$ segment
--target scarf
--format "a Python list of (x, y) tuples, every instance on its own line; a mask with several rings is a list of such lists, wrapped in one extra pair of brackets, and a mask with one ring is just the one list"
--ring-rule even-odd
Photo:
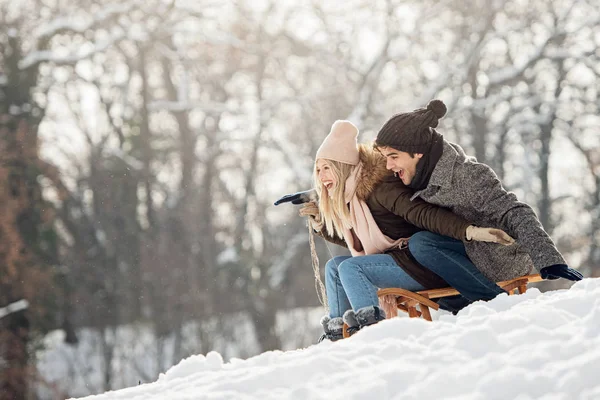
[(422, 190), (426, 188), (428, 184), (434, 169), (442, 155), (443, 151), (443, 135), (439, 134), (435, 129), (430, 128), (433, 134), (433, 140), (429, 149), (417, 163), (415, 175), (411, 182), (408, 186), (416, 191)]
[(382, 233), (372, 215), (365, 201), (359, 199), (356, 193), (358, 178), (362, 169), (362, 163), (359, 163), (353, 170), (345, 184), (345, 200), (349, 207), (352, 229), (344, 229), (343, 236), (352, 256), (375, 254), (380, 254), (392, 248), (396, 247), (400, 248), (406, 245), (408, 239), (404, 238), (393, 240)]

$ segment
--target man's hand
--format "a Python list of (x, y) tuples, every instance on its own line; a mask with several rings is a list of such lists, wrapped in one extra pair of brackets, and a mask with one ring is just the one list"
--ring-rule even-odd
[(498, 243), (504, 245), (512, 245), (515, 241), (514, 239), (502, 230), (493, 228), (483, 228), (470, 225), (466, 231), (466, 237), (468, 241), (473, 240), (478, 241)]
[(295, 205), (306, 203), (310, 201), (315, 201), (318, 199), (316, 191), (313, 189), (308, 190), (291, 194), (285, 195), (276, 201), (275, 201), (274, 205), (278, 205), (286, 202), (290, 202)]
[(543, 268), (539, 271), (542, 279), (553, 280), (557, 279), (562, 278), (573, 281), (578, 281), (583, 279), (583, 275), (578, 271), (571, 268), (564, 264), (558, 264)]
[(306, 203), (301, 207), (299, 211), (299, 215), (308, 217), (310, 222), (311, 226), (315, 231), (320, 232), (323, 226), (323, 223), (321, 219), (320, 212), (318, 206), (315, 201), (311, 201)]

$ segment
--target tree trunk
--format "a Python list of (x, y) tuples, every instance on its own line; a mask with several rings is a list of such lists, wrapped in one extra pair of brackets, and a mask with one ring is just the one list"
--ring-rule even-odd
[(590, 231), (590, 239), (591, 243), (588, 257), (587, 268), (589, 272), (589, 276), (597, 277), (600, 276), (600, 174), (594, 176), (595, 185), (595, 189), (593, 193), (592, 208), (592, 221)]
[[(35, 256), (35, 248), (40, 245), (39, 238), (39, 229), (42, 217), (40, 213), (41, 191), (37, 183), (37, 126), (31, 126), (27, 119), (0, 114), (0, 203), (3, 209), (0, 220), (0, 307), (24, 298), (35, 306), (36, 291), (44, 280)], [(3, 399), (25, 399), (28, 391), (28, 375), (27, 368), (29, 360), (27, 351), (30, 333), (29, 311), (23, 311), (6, 316), (0, 323), (0, 359), (4, 359), (8, 366), (1, 374), (3, 378), (0, 382), (0, 391)]]
[[(552, 220), (552, 201), (550, 193), (549, 177), (550, 171), (550, 167), (549, 162), (551, 151), (552, 132), (556, 118), (556, 109), (553, 107), (545, 123), (540, 125), (540, 144), (541, 142), (539, 175), (541, 186), (540, 200), (538, 201), (539, 215), (540, 222), (549, 235), (552, 235), (555, 221)], [(563, 89), (563, 83), (567, 73), (564, 67), (564, 61), (557, 61), (557, 67), (559, 74), (554, 92), (555, 103), (558, 103)], [(537, 107), (538, 113), (541, 109)]]
[(6, 363), (7, 367), (0, 369), (0, 400), (18, 400), (27, 398), (28, 388), (28, 357), (27, 348), (29, 340), (29, 321), (26, 310), (7, 315), (0, 323), (0, 358)]
[(538, 203), (539, 215), (539, 220), (546, 231), (551, 235), (554, 227), (551, 212), (551, 204), (549, 178), (549, 167), (550, 147), (552, 136), (552, 122), (550, 122), (541, 126), (540, 141), (541, 142), (539, 175), (541, 188), (540, 189), (541, 192)]
[(475, 156), (478, 162), (483, 163), (487, 163), (486, 151), (487, 139), (487, 119), (479, 115), (474, 111), (471, 111), (471, 121), (473, 125), (473, 145), (475, 152)]
[(260, 347), (260, 351), (262, 352), (281, 349), (282, 344), (281, 340), (276, 331), (276, 318), (278, 307), (274, 301), (273, 304), (269, 304), (271, 299), (267, 298), (268, 299), (258, 299), (254, 300), (254, 306), (251, 310), (251, 318), (254, 325), (256, 334)]

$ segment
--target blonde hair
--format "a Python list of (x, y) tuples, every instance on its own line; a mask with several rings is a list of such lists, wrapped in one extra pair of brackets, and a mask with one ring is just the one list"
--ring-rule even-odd
[(319, 197), (319, 208), (323, 222), (327, 232), (333, 237), (337, 236), (343, 239), (343, 233), (344, 229), (352, 229), (350, 213), (345, 200), (345, 184), (354, 167), (353, 165), (327, 159), (323, 159), (329, 166), (336, 182), (330, 197), (327, 189), (319, 179), (317, 171), (317, 163), (315, 162), (313, 175), (315, 187)]

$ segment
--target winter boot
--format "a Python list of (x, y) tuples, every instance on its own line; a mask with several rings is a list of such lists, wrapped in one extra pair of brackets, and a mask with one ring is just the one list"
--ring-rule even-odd
[(454, 295), (456, 296), (451, 296), (443, 298), (437, 300), (437, 304), (439, 305), (441, 309), (451, 312), (453, 315), (457, 315), (460, 310), (473, 303), (473, 302), (461, 295)]
[(355, 312), (355, 317), (359, 324), (361, 329), (365, 327), (376, 323), (386, 318), (384, 311), (377, 306), (368, 306), (360, 309)]
[(343, 321), (341, 317), (331, 318), (327, 315), (322, 317), (320, 322), (324, 330), (324, 334), (320, 337), (318, 341), (319, 343), (326, 339), (333, 341), (343, 339)]
[(356, 318), (355, 313), (352, 309), (348, 309), (344, 314), (342, 318), (344, 322), (348, 327), (346, 331), (350, 337), (360, 329), (360, 325)]

